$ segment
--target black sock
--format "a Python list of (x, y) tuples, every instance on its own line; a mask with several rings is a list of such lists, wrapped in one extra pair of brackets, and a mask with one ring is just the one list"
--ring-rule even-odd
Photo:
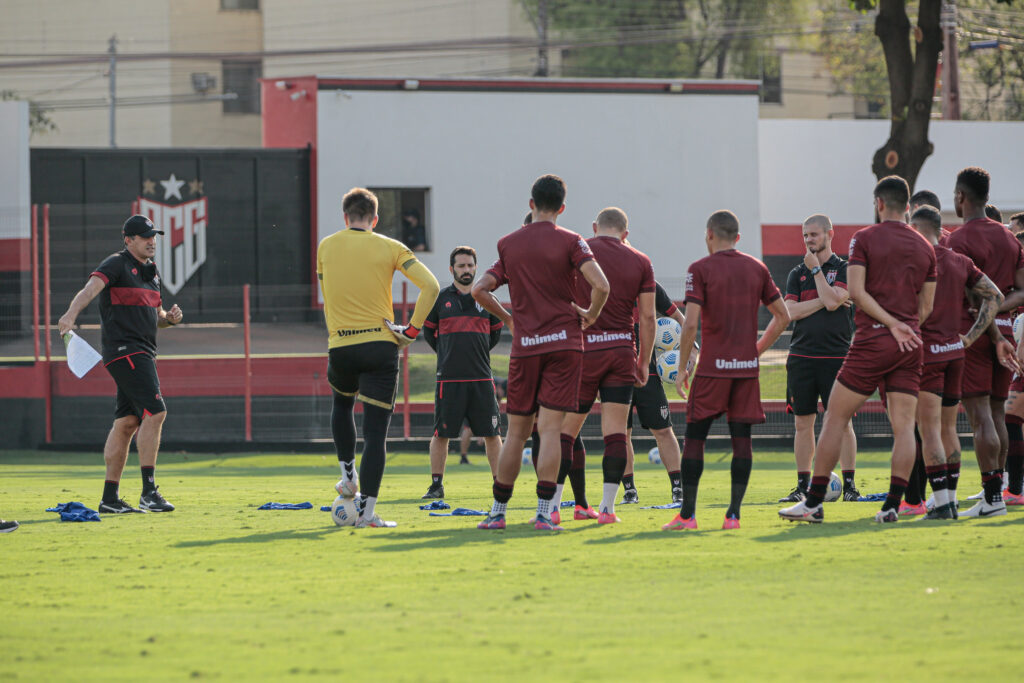
[(805, 492), (807, 491), (810, 485), (811, 474), (810, 470), (805, 472), (798, 472), (798, 489)]
[(907, 482), (906, 488), (904, 496), (909, 505), (917, 505), (921, 504), (920, 489), (921, 480), (924, 475), (924, 470), (923, 459), (916, 459), (911, 474)]
[(996, 469), (982, 473), (982, 479), (985, 501), (990, 504), (1001, 500), (1002, 480), (1002, 470)]
[(890, 481), (890, 489), (881, 509), (884, 511), (892, 509), (898, 509), (901, 499), (904, 495), (904, 492), (908, 490), (908, 481), (898, 477), (891, 476)]
[(843, 486), (844, 491), (855, 490), (855, 469), (845, 470), (842, 470)]
[(808, 507), (816, 507), (823, 502), (830, 479), (828, 476), (812, 476), (806, 495), (805, 505)]
[(960, 452), (958, 451), (953, 454), (955, 456), (955, 460), (951, 457), (947, 459), (947, 473), (948, 479), (947, 484), (947, 488), (955, 493), (958, 487), (958, 482), (960, 474), (961, 464), (959, 459), (960, 457)]
[(564, 486), (567, 477), (570, 471), (572, 463), (573, 436), (562, 433), (560, 437), (561, 457), (556, 483)]
[(531, 435), (531, 449), (532, 453), (531, 458), (534, 470), (536, 472), (540, 449), (540, 435), (535, 429)]
[(668, 476), (670, 480), (671, 486), (673, 490), (681, 487), (681, 470), (675, 470), (668, 472)]
[(155, 470), (155, 466), (150, 467), (142, 466), (141, 468), (142, 482), (142, 492), (143, 494), (151, 492), (156, 489), (154, 472)]
[(726, 512), (726, 517), (734, 517), (739, 519), (740, 515), (740, 508), (748, 485), (752, 464), (752, 459), (748, 457), (743, 457), (735, 453), (731, 465), (731, 493), (730, 504)]
[(701, 439), (688, 438), (685, 443), (681, 467), (683, 491), (683, 501), (680, 513), (680, 518), (689, 519), (694, 517), (700, 478), (702, 474), (704, 465), (704, 451), (705, 441)]
[(386, 438), (392, 411), (375, 405), (364, 403), (363, 431), (364, 439), (364, 448), (360, 466), (360, 489), (365, 496), (372, 497), (378, 497), (386, 461)]
[(1024, 489), (1024, 431), (1021, 424), (1006, 422), (1009, 439), (1009, 448), (1007, 457), (1006, 468), (1008, 475), (1008, 491), (1015, 495), (1020, 495)]
[(622, 484), (625, 491), (635, 490), (634, 474), (629, 474), (627, 475), (623, 475), (622, 480)]
[(111, 481), (107, 480), (104, 484), (102, 499), (103, 502), (116, 502), (119, 498), (118, 493), (119, 485), (119, 481)]
[(431, 476), (432, 482), (431, 487), (438, 487), (442, 485), (443, 479), (443, 473), (441, 474), (432, 474)]
[(354, 404), (355, 398), (351, 396), (344, 396), (335, 392), (333, 396), (333, 402), (331, 418), (332, 435), (335, 443), (338, 461), (344, 463), (354, 463), (356, 443), (356, 428), (354, 416)]

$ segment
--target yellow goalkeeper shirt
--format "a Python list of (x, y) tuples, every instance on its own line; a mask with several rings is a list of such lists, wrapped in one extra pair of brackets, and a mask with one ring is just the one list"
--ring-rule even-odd
[(324, 308), (329, 337), (328, 349), (374, 341), (397, 342), (382, 321), (393, 321), (392, 284), (394, 272), (399, 270), (420, 290), (410, 323), (417, 328), (421, 327), (438, 294), (439, 286), (435, 277), (403, 243), (367, 230), (348, 228), (327, 237), (320, 242), (317, 252), (317, 272), (324, 301)]

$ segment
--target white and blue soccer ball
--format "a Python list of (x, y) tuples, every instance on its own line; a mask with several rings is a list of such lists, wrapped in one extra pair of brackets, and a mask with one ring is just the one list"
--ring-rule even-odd
[(832, 471), (824, 499), (825, 502), (835, 502), (841, 497), (843, 489), (843, 483), (841, 477), (836, 473)]
[(656, 362), (656, 366), (657, 372), (662, 381), (670, 384), (674, 384), (678, 374), (679, 358), (679, 354), (678, 350), (671, 350), (663, 353), (658, 356)]
[(522, 464), (526, 465), (528, 464), (532, 464), (532, 447), (524, 447), (522, 455)]
[(359, 516), (359, 512), (355, 498), (346, 498), (339, 495), (334, 501), (331, 507), (331, 515), (332, 519), (337, 526), (354, 526)]
[(681, 335), (681, 326), (677, 321), (671, 318), (661, 317), (656, 322), (655, 338), (654, 343), (655, 353), (659, 354), (668, 351), (674, 350), (678, 348)]
[(649, 463), (657, 465), (662, 463), (659, 447), (655, 446), (649, 451), (648, 456)]
[(1024, 312), (1014, 319), (1012, 331), (1015, 343), (1019, 344), (1024, 333)]

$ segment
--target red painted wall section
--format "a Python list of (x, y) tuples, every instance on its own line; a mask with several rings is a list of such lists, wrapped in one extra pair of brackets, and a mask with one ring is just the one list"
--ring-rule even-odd
[[(800, 255), (806, 252), (802, 236), (802, 226), (798, 224), (763, 224), (761, 228), (762, 244), (762, 253), (766, 256), (785, 256)], [(844, 257), (848, 256), (850, 242), (853, 236), (858, 231), (866, 225), (834, 225), (834, 235), (832, 246), (834, 252)], [(955, 225), (943, 226), (951, 232), (956, 230), (959, 226)]]
[(0, 272), (26, 272), (31, 270), (31, 238), (5, 238), (0, 240)]
[(261, 79), (262, 133), (263, 146), (267, 148), (303, 148), (309, 146), (316, 147), (317, 103), (318, 79), (312, 75), (292, 78), (276, 79)]

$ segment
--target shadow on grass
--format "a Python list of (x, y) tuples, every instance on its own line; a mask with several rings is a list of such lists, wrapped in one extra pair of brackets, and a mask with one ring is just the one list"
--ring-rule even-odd
[(355, 534), (355, 530), (336, 527), (326, 527), (315, 530), (285, 530), (274, 532), (250, 534), (249, 535), (216, 539), (206, 539), (190, 541), (182, 541), (171, 546), (181, 548), (206, 547), (227, 544), (264, 543), (289, 540), (317, 540), (329, 534), (350, 532)]

